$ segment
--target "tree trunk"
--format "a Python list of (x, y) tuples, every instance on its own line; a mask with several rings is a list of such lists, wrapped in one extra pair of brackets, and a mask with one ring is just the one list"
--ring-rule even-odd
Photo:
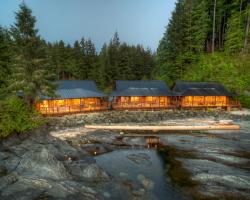
[(220, 31), (224, 28), (222, 28), (224, 25), (221, 15), (220, 17), (220, 22), (219, 29), (219, 33), (218, 37), (219, 41), (218, 40), (219, 51), (221, 48), (221, 44), (222, 42), (221, 43), (222, 39), (221, 41), (222, 35), (222, 31)]
[(226, 21), (226, 17), (224, 13), (223, 20), (222, 32), (221, 41), (221, 45), (223, 49), (224, 46), (225, 32)]
[(250, 12), (248, 9), (247, 13), (248, 11), (247, 17), (247, 21), (245, 34), (244, 45), (244, 52), (247, 52), (248, 50), (247, 46), (248, 44), (249, 29), (250, 23)]
[(213, 29), (212, 44), (212, 53), (214, 53), (215, 45), (215, 28), (216, 14), (216, 0), (214, 0), (214, 4), (213, 19)]

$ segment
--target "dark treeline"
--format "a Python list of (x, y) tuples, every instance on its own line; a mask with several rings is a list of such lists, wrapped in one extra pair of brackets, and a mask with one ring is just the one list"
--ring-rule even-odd
[(250, 32), (249, 28), (250, 24), (250, 5), (249, 0), (178, 0), (174, 11), (172, 17), (160, 42), (157, 53), (157, 60), (158, 64), (155, 70), (155, 76), (166, 81), (171, 84), (178, 79), (201, 81), (217, 81), (221, 82), (232, 91), (240, 94), (250, 86)]
[(109, 44), (104, 44), (99, 54), (97, 53), (93, 42), (89, 39), (87, 40), (83, 38), (79, 41), (75, 41), (73, 46), (66, 44), (62, 41), (54, 43), (44, 43), (46, 51), (46, 55), (48, 58), (48, 69), (55, 75), (57, 80), (61, 79), (65, 80), (70, 79), (88, 79), (96, 81), (97, 85), (102, 89), (113, 86), (115, 80), (122, 79), (146, 79), (150, 78), (155, 64), (154, 57), (149, 49), (145, 50), (141, 45), (131, 46), (125, 43), (120, 43), (118, 33), (115, 33)]
[(20, 90), (24, 91), (24, 96), (27, 97), (27, 101), (33, 101), (42, 94), (52, 95), (54, 87), (47, 82), (52, 80), (85, 79), (94, 80), (101, 89), (111, 89), (114, 85), (114, 81), (120, 79), (147, 79), (151, 78), (152, 71), (155, 65), (155, 61), (154, 56), (150, 49), (146, 49), (140, 45), (129, 45), (125, 43), (121, 43), (117, 31), (108, 44), (104, 44), (100, 52), (98, 53), (91, 39), (83, 39), (75, 41), (73, 45), (67, 44), (62, 41), (51, 43), (44, 40), (39, 36), (38, 31), (35, 27), (36, 20), (31, 11), (24, 3), (20, 5), (20, 9), (16, 14), (16, 22), (9, 30), (0, 26), (0, 89), (5, 86), (14, 91)]

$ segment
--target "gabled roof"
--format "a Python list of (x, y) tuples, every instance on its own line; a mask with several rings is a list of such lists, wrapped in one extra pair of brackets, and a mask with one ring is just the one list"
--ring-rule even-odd
[(166, 82), (155, 80), (134, 80), (130, 81), (126, 80), (120, 80), (116, 81), (116, 90), (113, 92), (112, 92), (110, 96), (171, 96), (173, 95), (165, 83)]
[(233, 94), (226, 90), (224, 86), (219, 83), (215, 82), (194, 82), (176, 81), (173, 88), (173, 92), (174, 92), (181, 96), (233, 96)]
[(63, 99), (82, 98), (101, 97), (105, 96), (99, 91), (98, 90), (94, 82), (93, 81), (85, 80), (64, 80), (62, 81), (58, 81), (55, 83), (59, 86), (58, 87), (55, 93), (56, 93), (57, 98), (53, 98), (44, 96), (40, 99)]

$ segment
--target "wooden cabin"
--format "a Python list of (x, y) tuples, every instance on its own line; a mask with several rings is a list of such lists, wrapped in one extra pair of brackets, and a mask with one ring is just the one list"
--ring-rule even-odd
[(165, 109), (170, 107), (172, 93), (167, 86), (164, 81), (148, 80), (138, 80), (128, 81), (120, 80), (116, 81), (115, 90), (111, 93), (112, 101), (112, 109), (119, 110), (138, 110), (142, 109), (146, 110), (155, 109)]
[(218, 83), (214, 82), (192, 82), (176, 81), (173, 87), (173, 92), (175, 92), (177, 97), (173, 97), (172, 100), (173, 101), (181, 108), (206, 108), (210, 107), (221, 108), (227, 108), (231, 105), (233, 94), (226, 90), (224, 86)]
[(93, 81), (83, 80), (65, 80), (63, 81), (58, 81), (57, 83), (58, 87), (56, 91), (56, 98), (46, 97), (42, 96), (40, 101), (36, 103), (36, 109), (40, 112), (45, 115), (60, 115), (74, 113), (78, 113), (90, 111), (94, 111), (107, 110), (108, 108), (108, 103), (104, 101), (104, 94), (98, 91), (96, 86)]

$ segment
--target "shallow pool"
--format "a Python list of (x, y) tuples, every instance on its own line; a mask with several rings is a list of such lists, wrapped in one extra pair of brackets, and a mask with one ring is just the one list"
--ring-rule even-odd
[[(97, 156), (96, 159), (97, 163), (115, 179), (126, 181), (130, 181), (137, 190), (139, 192), (147, 194), (151, 197), (148, 199), (168, 200), (172, 200), (183, 199), (182, 195), (172, 186), (170, 181), (167, 176), (166, 169), (163, 162), (155, 149), (130, 149), (126, 150), (116, 150), (115, 151)], [(112, 199), (112, 192), (110, 195), (110, 199)]]

